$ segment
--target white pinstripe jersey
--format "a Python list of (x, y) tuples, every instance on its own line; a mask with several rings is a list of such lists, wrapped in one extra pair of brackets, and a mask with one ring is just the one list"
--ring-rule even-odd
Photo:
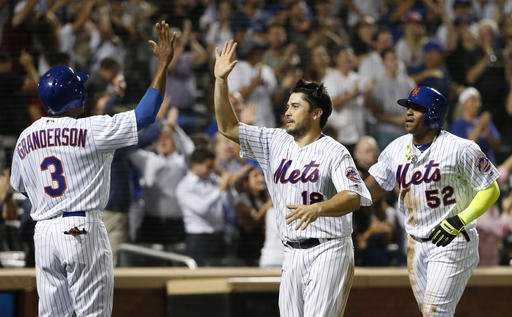
[(110, 181), (110, 167), (115, 149), (136, 144), (138, 140), (136, 120), (134, 111), (129, 111), (112, 116), (95, 116), (79, 119), (67, 117), (56, 118), (44, 117), (38, 120), (22, 132), (18, 139), (12, 165), (11, 185), (15, 190), (27, 193), (32, 205), (31, 216), (35, 221), (47, 219), (60, 215), (65, 211), (80, 211), (103, 210), (108, 200)]
[[(380, 155), (377, 163), (370, 168), (369, 172), (383, 189), (389, 191), (398, 186), (399, 192), (398, 209), (406, 215), (406, 230), (409, 234), (422, 238), (428, 237), (432, 228), (446, 218), (456, 215), (466, 208), (478, 191), (486, 188), (494, 182), (499, 176), (499, 172), (481, 151), (477, 144), (469, 140), (463, 139), (445, 131), (441, 131), (430, 147), (422, 153), (412, 145), (412, 134), (408, 134), (398, 138), (388, 145)], [(406, 157), (412, 155), (417, 157), (416, 164)], [(477, 223), (473, 222), (465, 226), (472, 229)]]
[(371, 205), (370, 193), (360, 178), (352, 158), (345, 147), (330, 137), (324, 136), (312, 143), (302, 148), (297, 145), (292, 136), (282, 129), (272, 129), (247, 125), (240, 123), (239, 136), (242, 156), (257, 160), (263, 170), (268, 189), (276, 211), (278, 227), (282, 240), (299, 240), (309, 238), (326, 238), (345, 237), (350, 235), (352, 231), (352, 218), (351, 214), (340, 217), (320, 217), (304, 230), (295, 230), (296, 222), (286, 226), (285, 217), (289, 210), (286, 205), (302, 205), (330, 199), (338, 192), (346, 190), (358, 193), (361, 197), (361, 205)]

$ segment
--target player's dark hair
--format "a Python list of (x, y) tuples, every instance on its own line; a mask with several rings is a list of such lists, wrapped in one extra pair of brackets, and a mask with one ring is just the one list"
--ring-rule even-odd
[(292, 90), (292, 93), (301, 93), (304, 95), (304, 99), (309, 103), (310, 107), (310, 111), (316, 108), (321, 108), (323, 111), (320, 120), (320, 127), (323, 128), (327, 122), (328, 118), (332, 112), (332, 104), (331, 99), (325, 87), (322, 83), (312, 82), (307, 81), (300, 79)]
[(200, 148), (196, 148), (192, 153), (190, 157), (190, 160), (191, 164), (200, 164), (204, 162), (208, 159), (215, 159), (215, 153), (211, 150), (209, 148), (201, 147)]

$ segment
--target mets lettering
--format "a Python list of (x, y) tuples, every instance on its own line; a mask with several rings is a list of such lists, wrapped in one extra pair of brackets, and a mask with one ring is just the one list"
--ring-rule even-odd
[(278, 182), (283, 184), (290, 183), (294, 184), (300, 181), (303, 183), (311, 182), (314, 183), (319, 180), (319, 168), (320, 164), (316, 163), (316, 161), (312, 161), (304, 166), (302, 171), (298, 169), (293, 170), (287, 175), (289, 169), (293, 161), (293, 160), (282, 159), (281, 163), (274, 174), (274, 181), (277, 185)]
[(50, 129), (47, 129), (35, 131), (28, 135), (20, 141), (17, 150), (18, 154), (21, 159), (24, 159), (31, 151), (43, 148), (57, 146), (85, 147), (87, 135), (87, 129), (67, 128), (54, 128)]
[(425, 169), (424, 172), (420, 171), (414, 172), (409, 182), (406, 179), (407, 174), (410, 166), (410, 162), (404, 165), (399, 165), (397, 169), (396, 176), (397, 183), (399, 184), (400, 188), (404, 189), (408, 188), (411, 184), (418, 185), (422, 183), (439, 182), (441, 179), (441, 173), (439, 168), (439, 163), (435, 163), (432, 159), (428, 164), (424, 165)]

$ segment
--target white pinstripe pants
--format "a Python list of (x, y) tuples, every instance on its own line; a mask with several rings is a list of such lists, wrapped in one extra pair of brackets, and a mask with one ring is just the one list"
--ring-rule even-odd
[[(111, 316), (113, 299), (113, 273), (112, 254), (106, 230), (101, 218), (101, 212), (89, 212), (86, 217), (61, 217), (37, 222), (34, 235), (37, 289), (39, 298), (39, 316), (71, 316), (74, 310), (77, 317), (86, 316)], [(80, 229), (85, 228), (87, 233), (75, 237), (62, 233), (75, 226)]]
[(429, 241), (423, 242), (418, 242), (409, 237), (407, 256), (409, 278), (413, 292), (423, 316), (453, 316), (457, 305), (472, 274), (479, 261), (478, 248), (479, 241), (476, 229), (467, 230), (471, 240), (467, 242), (461, 233), (449, 244), (445, 247), (438, 247)]
[(354, 251), (351, 236), (345, 238), (335, 239), (322, 243), (318, 246), (307, 249), (294, 249), (286, 246), (279, 296), (280, 317), (337, 317), (343, 315), (354, 275)]

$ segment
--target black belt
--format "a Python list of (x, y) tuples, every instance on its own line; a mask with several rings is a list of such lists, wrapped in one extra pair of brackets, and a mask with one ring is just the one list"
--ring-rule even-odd
[(418, 242), (426, 242), (431, 240), (428, 238), (423, 238), (417, 237), (413, 235), (409, 235), (412, 239)]
[(73, 211), (69, 212), (63, 212), (62, 217), (86, 217), (86, 215), (85, 211)]
[(297, 241), (285, 241), (284, 244), (286, 246), (297, 249), (308, 249), (317, 246), (323, 242), (330, 239), (321, 239), (323, 240), (316, 238), (308, 238), (308, 239)]

